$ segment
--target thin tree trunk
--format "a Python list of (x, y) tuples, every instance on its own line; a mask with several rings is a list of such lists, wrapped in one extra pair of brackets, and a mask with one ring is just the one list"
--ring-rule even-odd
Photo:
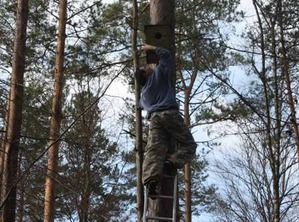
[(278, 14), (279, 14), (278, 18), (280, 33), (281, 52), (282, 56), (281, 55), (282, 65), (282, 73), (285, 78), (287, 88), (289, 107), (290, 107), (291, 123), (293, 125), (295, 144), (296, 142), (297, 153), (298, 163), (299, 161), (299, 133), (297, 120), (296, 115), (296, 111), (294, 103), (293, 93), (292, 91), (290, 74), (289, 70), (289, 66), (287, 56), (287, 52), (285, 44), (284, 32), (283, 21), (283, 14), (282, 4), (281, 0), (277, 2), (279, 2), (279, 10)]
[[(189, 85), (185, 81), (181, 72), (181, 68), (180, 65), (182, 64), (177, 64), (178, 66), (178, 70), (180, 70), (179, 74), (182, 81), (182, 87), (184, 94), (184, 120), (187, 126), (190, 126), (190, 122), (189, 103), (192, 89), (194, 85), (194, 83), (198, 73), (198, 68), (196, 64), (194, 67), (194, 71), (193, 71)], [(191, 210), (192, 200), (191, 185), (192, 187), (191, 178), (191, 167), (190, 163), (187, 163), (184, 168), (185, 189), (185, 222), (191, 222), (192, 218), (192, 212)], [(199, 54), (197, 53), (196, 52), (194, 61), (199, 61)], [(199, 40), (194, 39), (196, 45), (200, 45)], [(197, 26), (193, 28), (197, 31)], [(179, 38), (178, 42), (182, 41)], [(177, 53), (180, 55), (180, 52)]]
[(90, 197), (91, 193), (90, 174), (91, 170), (90, 169), (91, 164), (90, 162), (91, 156), (90, 158), (90, 153), (91, 153), (89, 145), (86, 145), (84, 152), (85, 157), (84, 160), (84, 178), (82, 174), (82, 179), (84, 179), (84, 187), (83, 192), (81, 197), (80, 208), (81, 215), (80, 218), (80, 222), (87, 222), (89, 221), (89, 217)]
[(62, 93), (64, 77), (64, 68), (63, 70), (64, 62), (65, 36), (66, 23), (67, 15), (67, 0), (61, 0), (59, 8), (59, 21), (58, 34), (57, 47), (55, 69), (55, 79), (53, 97), (52, 109), (52, 113), (50, 131), (50, 140), (49, 138), (50, 146), (48, 156), (47, 174), (45, 186), (44, 218), (44, 222), (53, 222), (55, 213), (55, 203), (56, 183), (58, 163), (58, 155), (59, 145), (58, 140), (60, 133), (60, 127), (62, 115)]
[[(192, 218), (191, 207), (192, 200), (190, 199), (192, 198), (191, 191), (191, 168), (190, 163), (187, 163), (184, 168), (185, 188), (185, 222), (191, 222)], [(190, 126), (190, 121), (189, 106), (189, 102), (188, 102), (190, 98), (191, 88), (185, 90), (184, 109), (184, 120), (187, 126)]]
[[(140, 85), (135, 78), (135, 107), (136, 123), (135, 127), (136, 135), (136, 160), (137, 182), (137, 218), (138, 222), (142, 221), (143, 214), (144, 200), (144, 190), (142, 182), (142, 173), (143, 155), (143, 151), (142, 128), (142, 122), (141, 109), (139, 108), (140, 94), (141, 88), (140, 90)], [(132, 40), (133, 60), (135, 72), (139, 67), (139, 62), (137, 44), (138, 22), (138, 7), (137, 0), (134, 0), (133, 3), (132, 27)]]
[[(280, 186), (280, 181), (281, 177), (280, 172), (281, 162), (281, 147), (279, 138), (281, 138), (281, 130), (276, 130), (273, 132), (274, 136), (271, 135), (270, 132), (272, 133), (272, 119), (270, 114), (269, 105), (267, 105), (267, 115), (268, 129), (269, 135), (268, 133), (269, 141), (269, 146), (271, 154), (272, 163), (271, 170), (272, 168), (273, 180), (272, 186), (273, 188), (273, 207), (272, 220), (275, 222), (279, 222), (280, 220), (281, 197)], [(276, 36), (277, 15), (278, 11), (276, 6), (275, 15), (271, 20), (270, 25), (271, 23), (271, 39), (272, 37), (271, 45), (273, 57), (273, 61), (272, 68), (273, 66), (274, 83), (274, 87), (275, 105), (275, 111), (276, 115), (275, 121), (275, 125), (277, 129), (281, 129), (281, 106), (280, 102), (281, 94), (279, 91), (278, 72), (279, 66), (278, 68), (277, 52), (276, 54), (278, 42)], [(264, 81), (264, 85), (265, 91), (268, 91), (268, 86), (266, 75)], [(263, 69), (266, 74), (266, 64)], [(265, 94), (266, 98), (268, 98), (270, 94)], [(265, 43), (262, 48), (265, 52)], [(266, 63), (266, 57), (263, 62)], [(259, 26), (263, 27), (262, 24)]]
[[(4, 168), (5, 152), (5, 148), (7, 141), (7, 137), (9, 114), (9, 106), (10, 104), (9, 99), (7, 101), (7, 107), (5, 113), (5, 118), (4, 122), (3, 127), (5, 133), (3, 134), (1, 147), (0, 156), (0, 185), (1, 189), (0, 190), (0, 194), (1, 200), (3, 199), (2, 192), (2, 186), (3, 176)], [(9, 97), (10, 99), (10, 90), (9, 92), (8, 99)]]
[(18, 169), (18, 158), (22, 119), (23, 100), (25, 63), (25, 52), (26, 38), (28, 14), (28, 0), (17, 0), (17, 12), (13, 59), (12, 64), (12, 72), (8, 105), (9, 109), (7, 112), (7, 125), (5, 135), (4, 146), (3, 144), (4, 155), (2, 169), (1, 199), (2, 203), (1, 207), (2, 211), (1, 220), (5, 222), (15, 221), (16, 199), (16, 188), (17, 186), (16, 181)]
[[(257, 15), (260, 32), (261, 40), (262, 64), (262, 71), (259, 73), (263, 83), (264, 92), (265, 96), (266, 117), (266, 123), (267, 129), (266, 127), (267, 139), (267, 145), (269, 149), (269, 157), (272, 174), (273, 180), (272, 186), (273, 188), (273, 204), (272, 209), (273, 207), (272, 220), (275, 222), (280, 222), (280, 202), (279, 181), (279, 174), (280, 159), (279, 154), (280, 156), (279, 144), (275, 144), (275, 141), (273, 141), (273, 137), (271, 133), (272, 131), (271, 115), (269, 109), (270, 105), (268, 92), (267, 79), (266, 72), (267, 74), (266, 61), (266, 52), (265, 54), (266, 46), (265, 37), (264, 33), (264, 29), (261, 17), (264, 14), (260, 12), (262, 9), (256, 0), (253, 0), (253, 4)], [(272, 42), (271, 40), (272, 53), (275, 55), (277, 42), (276, 43), (275, 32), (276, 16), (273, 16), (273, 20), (271, 22), (271, 34)], [(273, 72), (277, 80), (277, 62), (276, 55), (273, 58)], [(279, 97), (278, 92), (277, 83), (275, 83), (275, 87), (274, 93), (277, 99)], [(276, 114), (280, 109), (276, 104)], [(278, 121), (279, 117), (280, 119), (279, 115), (275, 117)]]

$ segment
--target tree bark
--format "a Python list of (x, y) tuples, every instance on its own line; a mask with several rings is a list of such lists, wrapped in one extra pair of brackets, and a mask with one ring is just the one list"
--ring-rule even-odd
[[(142, 126), (142, 119), (141, 110), (139, 107), (140, 96), (141, 90), (140, 83), (139, 85), (137, 79), (135, 79), (135, 109), (136, 121), (135, 125), (136, 137), (136, 162), (137, 184), (137, 218), (138, 222), (142, 221), (143, 214), (144, 200), (144, 190), (142, 182), (142, 175), (143, 153), (143, 149)], [(133, 1), (132, 30), (132, 41), (133, 59), (134, 67), (135, 71), (139, 69), (139, 61), (137, 45), (138, 23), (138, 5), (136, 0)]]
[(278, 19), (280, 36), (281, 50), (281, 55), (282, 71), (283, 75), (285, 78), (287, 89), (288, 99), (290, 110), (290, 114), (291, 118), (290, 121), (293, 126), (294, 136), (295, 141), (297, 150), (297, 155), (298, 161), (299, 163), (299, 133), (298, 124), (296, 116), (296, 109), (294, 104), (293, 91), (291, 86), (291, 82), (292, 82), (290, 77), (289, 66), (287, 55), (287, 51), (285, 41), (284, 23), (283, 14), (282, 4), (281, 0), (279, 0), (278, 3), (279, 5), (278, 10)]
[(5, 222), (11, 221), (15, 221), (16, 197), (16, 188), (17, 186), (16, 181), (18, 169), (18, 158), (20, 138), (22, 122), (23, 98), (24, 84), (25, 60), (25, 51), (28, 15), (28, 0), (17, 0), (17, 10), (16, 27), (14, 45), (14, 51), (12, 65), (12, 71), (8, 105), (9, 109), (7, 112), (7, 125), (2, 148), (3, 146), (4, 155), (2, 165), (1, 197), (2, 201), (1, 210), (2, 208), (1, 220)]
[(53, 96), (52, 109), (52, 113), (50, 129), (50, 137), (49, 141), (50, 145), (48, 156), (47, 174), (45, 186), (44, 216), (44, 222), (53, 222), (55, 214), (55, 201), (56, 185), (58, 162), (58, 157), (59, 143), (58, 141), (60, 133), (60, 128), (62, 116), (62, 93), (64, 77), (64, 61), (65, 39), (65, 34), (67, 15), (67, 0), (61, 0), (59, 8), (59, 18), (58, 35), (54, 77), (55, 79)]
[[(10, 103), (10, 99), (8, 99), (6, 107), (7, 107), (5, 111), (5, 117), (3, 127), (5, 133), (3, 134), (1, 147), (0, 156), (0, 175), (1, 175), (0, 180), (0, 184), (1, 190), (0, 188), (0, 193), (1, 201), (3, 198), (2, 194), (3, 188), (2, 190), (3, 176), (4, 169), (5, 163), (4, 165), (5, 157), (5, 148), (7, 140), (8, 124), (9, 116), (9, 112), (10, 108), (9, 107)], [(10, 90), (9, 93), (8, 97), (10, 98)]]
[[(175, 21), (174, 17), (175, 1), (173, 0), (150, 0), (150, 16), (152, 25), (170, 25), (171, 29), (170, 40), (171, 38), (171, 44), (170, 42), (171, 48), (172, 56), (175, 56), (175, 52), (174, 29), (174, 21)], [(165, 217), (172, 218), (172, 200), (164, 199), (159, 199), (156, 201), (150, 201), (149, 206), (149, 210), (152, 215), (156, 215), (161, 217)], [(177, 186), (172, 179), (167, 178), (161, 180), (161, 191), (160, 191), (162, 195), (173, 195), (173, 186)], [(170, 152), (174, 152), (175, 148), (175, 143), (174, 140), (169, 150)], [(173, 87), (175, 87), (175, 73), (174, 71), (172, 82)], [(173, 64), (173, 70), (175, 70), (175, 64)], [(176, 219), (178, 222), (178, 215)]]
[[(190, 199), (192, 198), (191, 191), (191, 168), (190, 163), (187, 163), (184, 168), (185, 188), (185, 222), (190, 222), (192, 221), (191, 204), (192, 200)], [(189, 103), (190, 95), (192, 87), (185, 90), (184, 109), (184, 120), (187, 126), (190, 126), (190, 120), (189, 107)], [(193, 81), (191, 84), (192, 84), (195, 82)]]

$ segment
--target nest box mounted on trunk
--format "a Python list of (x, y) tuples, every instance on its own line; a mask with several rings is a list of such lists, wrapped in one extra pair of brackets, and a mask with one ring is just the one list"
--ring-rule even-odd
[[(147, 25), (144, 27), (145, 29), (146, 43), (151, 45), (158, 46), (165, 48), (170, 50), (171, 48), (171, 39), (170, 41), (171, 33), (171, 29), (170, 25)], [(159, 58), (154, 51), (149, 51), (147, 52), (146, 53), (146, 62), (149, 64), (153, 63), (157, 63), (159, 60)]]

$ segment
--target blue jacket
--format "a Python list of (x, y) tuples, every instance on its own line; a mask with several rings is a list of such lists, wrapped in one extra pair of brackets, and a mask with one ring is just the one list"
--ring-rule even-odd
[(175, 90), (171, 84), (172, 75), (174, 74), (173, 65), (174, 60), (169, 50), (161, 47), (157, 47), (155, 51), (160, 58), (159, 63), (154, 71), (147, 79), (145, 84), (142, 89), (140, 102), (140, 106), (148, 112), (149, 117), (153, 112), (171, 109), (178, 109), (178, 105), (176, 101), (175, 94)]

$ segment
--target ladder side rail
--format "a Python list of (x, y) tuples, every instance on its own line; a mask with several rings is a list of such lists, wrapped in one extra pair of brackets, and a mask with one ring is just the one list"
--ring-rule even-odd
[(177, 195), (178, 191), (177, 193), (178, 189), (178, 178), (177, 171), (174, 179), (173, 197), (173, 202), (172, 221), (175, 222), (176, 222), (177, 206)]
[(144, 203), (143, 218), (143, 222), (146, 222), (147, 220), (147, 214), (148, 210), (147, 212), (148, 208), (147, 210), (148, 200), (148, 192), (146, 188), (144, 189), (145, 193), (144, 191), (145, 194), (144, 199)]

